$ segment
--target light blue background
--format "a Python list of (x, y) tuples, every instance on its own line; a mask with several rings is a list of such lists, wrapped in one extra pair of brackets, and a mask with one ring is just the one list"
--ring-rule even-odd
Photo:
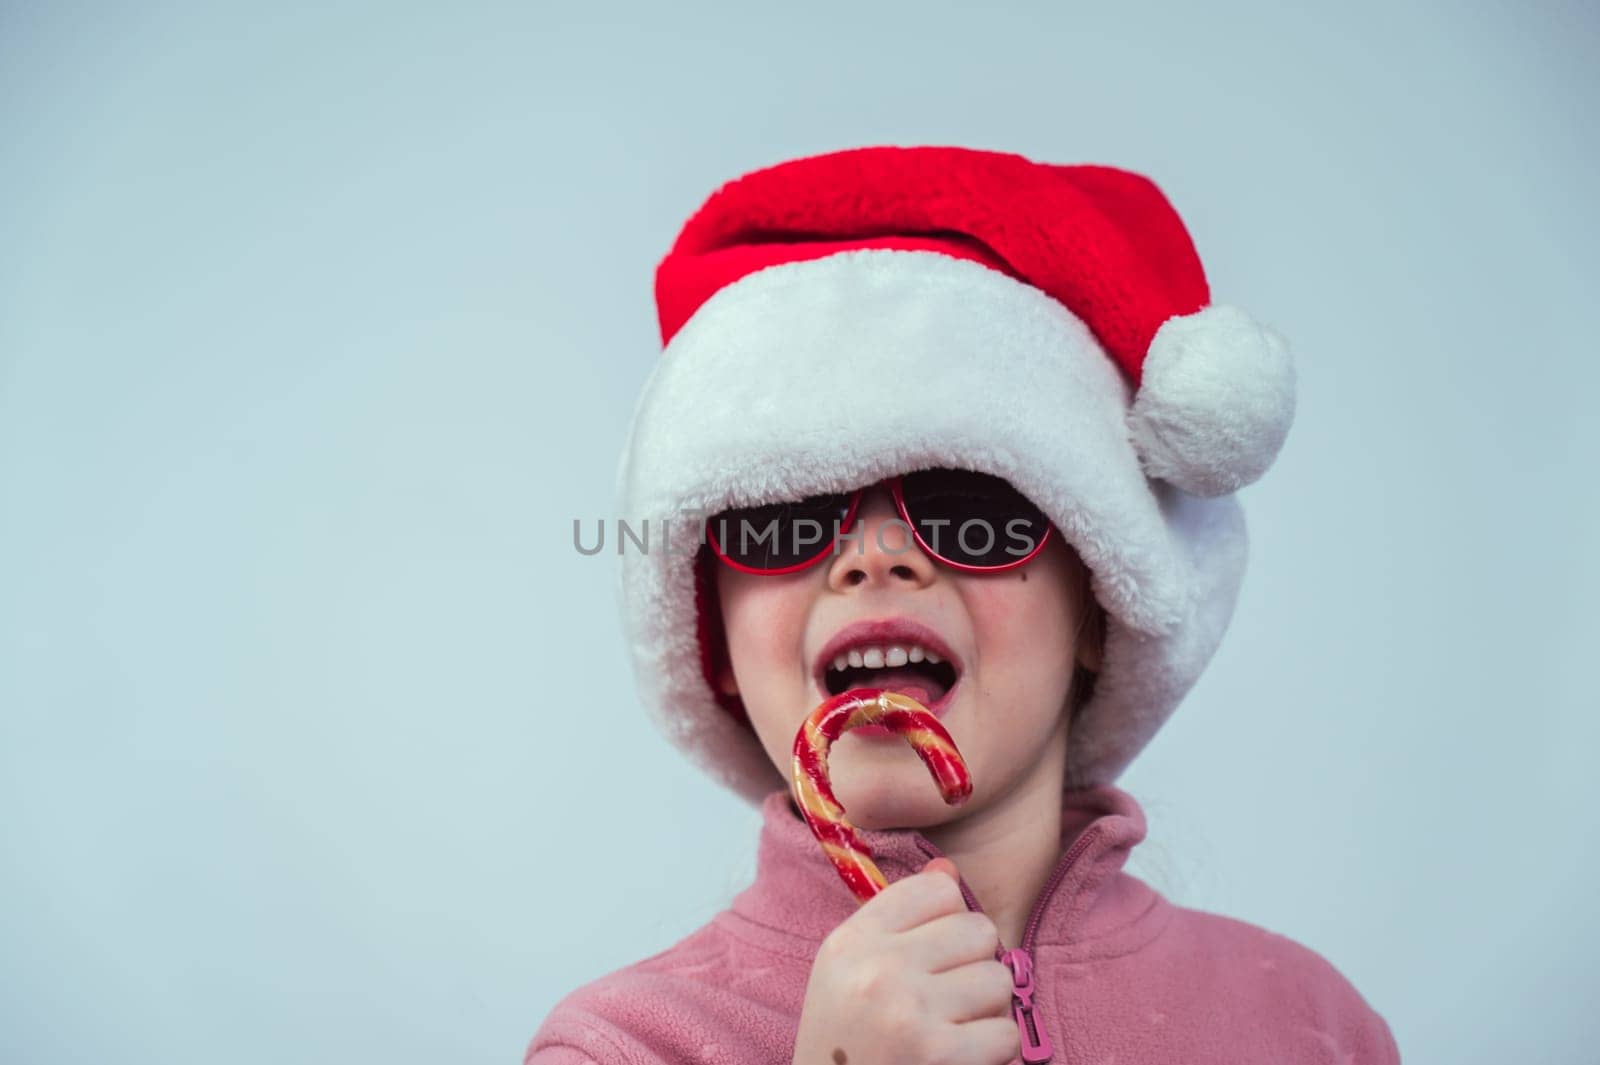
[(579, 557), (570, 522), (610, 514), (613, 470), (636, 393), (658, 352), (651, 273), (685, 217), (723, 180), (788, 157), (868, 143), (950, 143), (1130, 167), (1153, 175), (1187, 218), (1220, 301), (1242, 304), (1292, 338), (1301, 368), (1300, 416), (1275, 469), (1246, 493), (1254, 557), (1231, 634), (1191, 698), (1123, 779), (1152, 821), (1134, 868), (1179, 903), (1238, 916), (1295, 937), (1332, 960), (1391, 1022), (1408, 1062), (1594, 1061), (1599, 806), (1595, 459), (1596, 15), (1592, 5), (1369, 4), (645, 5), (601, 11), (366, 4), (3, 8), (0, 44), (0, 1060), (33, 1063), (515, 1062), (550, 1005), (581, 982), (664, 947), (712, 915), (751, 873), (755, 816), (670, 752), (638, 710), (612, 597), (614, 557)]

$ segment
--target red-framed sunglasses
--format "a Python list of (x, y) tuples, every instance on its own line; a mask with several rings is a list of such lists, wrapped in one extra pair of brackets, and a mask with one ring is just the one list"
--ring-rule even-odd
[[(841, 539), (854, 539), (859, 553), (864, 550), (865, 531), (845, 536), (854, 526), (864, 492), (883, 484), (889, 488), (899, 516), (920, 548), (938, 562), (964, 572), (996, 573), (1020, 566), (1035, 558), (1045, 547), (1054, 526), (1040, 509), (1001, 477), (969, 470), (929, 469), (899, 475), (846, 492), (822, 494), (798, 501), (728, 509), (707, 519), (706, 539), (715, 555), (733, 569), (752, 574), (775, 575), (803, 570), (834, 553)], [(899, 553), (887, 544), (879, 544), (886, 552)]]

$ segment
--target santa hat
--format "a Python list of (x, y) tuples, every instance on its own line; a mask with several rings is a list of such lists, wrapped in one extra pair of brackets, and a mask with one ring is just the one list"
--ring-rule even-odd
[(622, 515), (636, 522), (680, 521), (665, 541), (623, 551), (619, 593), (639, 687), (657, 725), (713, 775), (752, 801), (782, 783), (734, 700), (719, 698), (711, 679), (721, 636), (696, 534), (698, 518), (724, 509), (854, 488), (893, 473), (935, 466), (975, 469), (1004, 477), (1043, 509), (1086, 564), (1107, 624), (1100, 674), (1070, 736), (1069, 786), (1111, 783), (1167, 718), (1210, 659), (1231, 617), (1247, 556), (1246, 524), (1233, 491), (1256, 480), (1276, 458), (1294, 415), (1294, 370), (1283, 337), (1234, 307), (1213, 304), (1198, 256), (1179, 216), (1160, 190), (1142, 175), (1107, 166), (1042, 164), (1010, 153), (927, 146), (858, 148), (787, 161), (727, 182), (689, 219), (656, 273), (656, 295), (664, 350), (640, 397), (617, 476)]

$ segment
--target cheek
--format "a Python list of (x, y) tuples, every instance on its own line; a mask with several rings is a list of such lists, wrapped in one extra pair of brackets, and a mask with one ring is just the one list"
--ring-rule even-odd
[(809, 684), (804, 654), (807, 619), (816, 594), (805, 574), (768, 577), (731, 573), (719, 579), (719, 603), (722, 609), (729, 656), (747, 717), (760, 742), (782, 772), (786, 769), (788, 753), (801, 718), (811, 708), (801, 693)]
[(718, 603), (722, 604), (723, 626), (728, 644), (728, 655), (750, 723), (766, 743), (766, 732), (776, 728), (790, 732), (783, 740), (786, 748), (799, 721), (795, 716), (795, 697), (801, 686), (809, 685), (810, 665), (805, 659), (806, 627), (816, 595), (813, 573), (805, 571), (768, 578), (733, 571), (718, 581)]
[(981, 660), (985, 662), (1046, 661), (1067, 655), (1070, 650), (1066, 645), (1071, 639), (1071, 609), (1064, 596), (1050, 594), (1037, 576), (1024, 583), (1014, 580), (1009, 586), (989, 585), (975, 591), (967, 597)]
[(797, 582), (783, 578), (737, 574), (719, 583), (719, 596), (731, 660), (741, 680), (755, 680), (783, 664), (798, 661), (804, 632), (805, 598)]
[(978, 677), (985, 714), (1005, 718), (1008, 725), (1017, 726), (1021, 717), (1040, 727), (1052, 725), (1065, 701), (1074, 662), (1072, 606), (1057, 572), (1034, 570), (1026, 583), (1017, 578), (973, 588), (966, 598), (977, 646)]

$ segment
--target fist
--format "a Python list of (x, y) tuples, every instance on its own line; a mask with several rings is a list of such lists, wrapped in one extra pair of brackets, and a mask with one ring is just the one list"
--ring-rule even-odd
[(1019, 1035), (1010, 1012), (1013, 983), (1009, 970), (995, 958), (1000, 943), (997, 928), (986, 915), (967, 910), (953, 863), (937, 858), (918, 873), (889, 885), (843, 922), (821, 943), (808, 980), (795, 1048), (794, 1065), (885, 1065), (889, 1063), (1003, 1065), (1019, 1054)]

